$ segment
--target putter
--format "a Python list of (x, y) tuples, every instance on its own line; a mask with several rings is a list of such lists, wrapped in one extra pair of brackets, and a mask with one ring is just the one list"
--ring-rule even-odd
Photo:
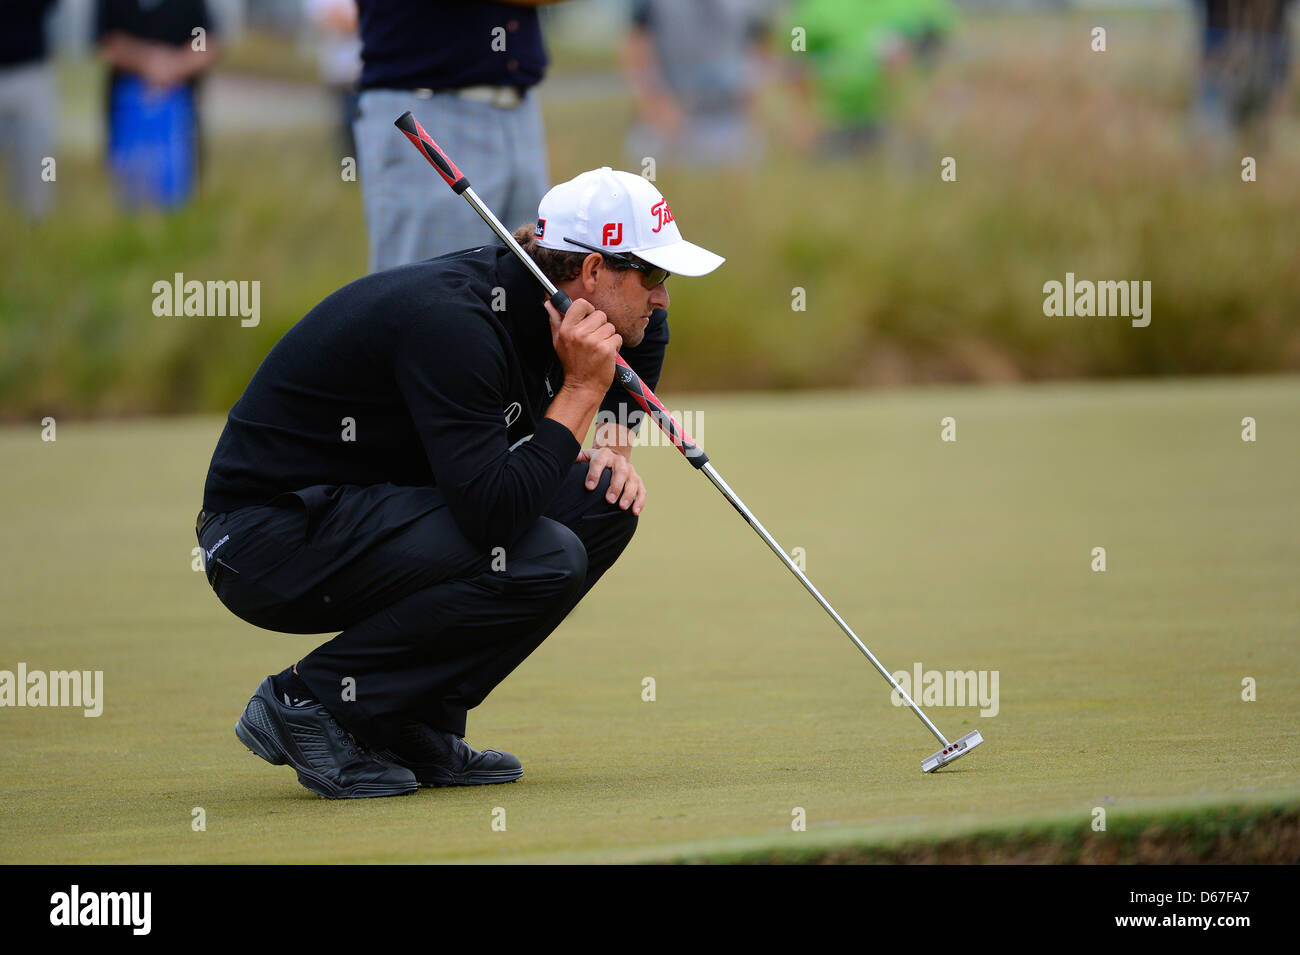
[[(922, 772), (930, 773), (964, 756), (984, 740), (978, 730), (950, 742), (889, 673), (715, 470), (700, 446), (695, 443), (620, 355), (616, 355), (615, 379), (656, 423), (691, 464), (705, 475), (830, 616), (942, 745), (942, 749), (922, 760)], [(468, 180), (408, 110), (394, 122), (396, 126), (424, 156), (456, 194), (463, 196), (498, 237), (536, 277), (559, 314), (564, 315), (572, 305), (570, 298), (556, 288), (493, 213), (474, 192)]]

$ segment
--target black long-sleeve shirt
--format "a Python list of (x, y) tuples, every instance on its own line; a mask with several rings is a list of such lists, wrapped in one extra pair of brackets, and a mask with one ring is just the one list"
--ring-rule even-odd
[[(281, 493), (318, 485), (371, 485), (436, 486), (443, 490), (457, 525), (471, 542), (484, 548), (512, 543), (546, 508), (581, 447), (567, 427), (543, 415), (564, 381), (539, 285), (508, 249), (492, 245), (368, 275), (334, 292), (295, 324), (272, 349), (231, 411), (211, 462), (204, 493), (203, 510), (218, 513), (265, 503)], [(621, 355), (651, 389), (657, 385), (668, 340), (667, 312), (656, 309), (639, 346), (623, 348)], [(616, 415), (636, 407), (615, 384), (600, 406)]]

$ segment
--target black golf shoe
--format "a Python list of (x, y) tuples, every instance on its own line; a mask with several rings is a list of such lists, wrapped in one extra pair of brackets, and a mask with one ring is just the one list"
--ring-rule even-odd
[(292, 705), (277, 698), (269, 675), (253, 695), (235, 727), (236, 736), (253, 752), (274, 765), (288, 764), (296, 770), (299, 782), (308, 789), (328, 798), (362, 798), (410, 794), (418, 789), (417, 779), (410, 770), (386, 761), (360, 744), (319, 702), (307, 701)]
[(474, 751), (464, 740), (449, 732), (440, 731), (416, 722), (404, 724), (395, 740), (378, 756), (410, 769), (423, 786), (456, 786), (507, 783), (520, 779), (523, 773), (520, 761), (511, 754), (494, 750)]

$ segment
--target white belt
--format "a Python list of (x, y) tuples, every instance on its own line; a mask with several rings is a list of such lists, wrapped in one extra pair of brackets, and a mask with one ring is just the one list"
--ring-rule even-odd
[(418, 88), (412, 91), (418, 98), (428, 99), (437, 94), (451, 95), (470, 101), (482, 103), (504, 109), (515, 109), (523, 103), (525, 94), (517, 87), (506, 86), (480, 85), (454, 89), (436, 90), (425, 88)]

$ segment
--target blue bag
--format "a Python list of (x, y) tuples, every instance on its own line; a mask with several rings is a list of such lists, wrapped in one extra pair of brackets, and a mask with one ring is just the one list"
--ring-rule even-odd
[(149, 204), (170, 207), (182, 204), (191, 196), (197, 178), (196, 109), (194, 90), (189, 84), (162, 91), (150, 87), (139, 76), (118, 75), (112, 84), (109, 99), (109, 166), (128, 205)]

